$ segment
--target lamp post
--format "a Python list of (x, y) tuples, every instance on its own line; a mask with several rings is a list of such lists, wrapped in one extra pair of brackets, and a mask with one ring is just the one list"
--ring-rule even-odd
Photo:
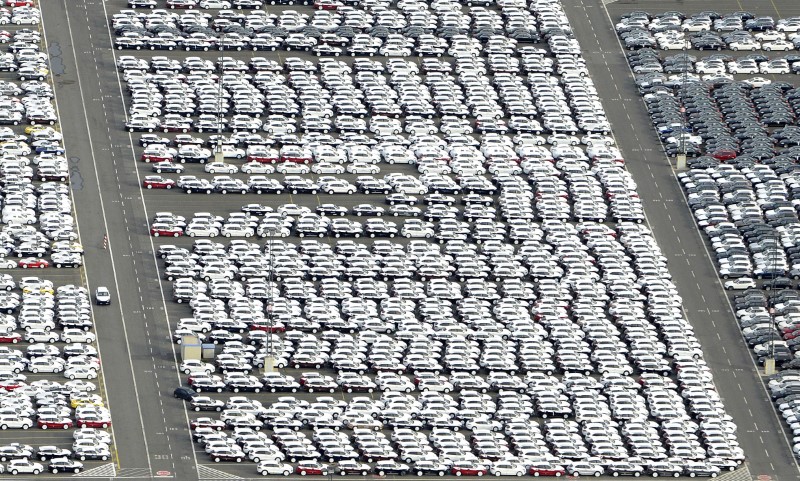
[[(686, 159), (687, 155), (686, 146), (686, 140), (685, 136), (686, 132), (686, 120), (685, 109), (682, 105), (680, 109), (681, 115), (681, 131), (679, 135), (679, 151), (676, 157), (676, 169), (681, 170), (686, 169)], [(684, 39), (683, 52), (683, 68), (681, 82), (681, 89), (685, 88), (688, 77), (688, 55), (689, 43), (688, 39)]]
[(275, 356), (272, 332), (274, 328), (273, 316), (274, 306), (273, 292), (274, 272), (274, 258), (272, 244), (273, 240), (273, 236), (269, 236), (267, 243), (268, 267), (268, 280), (266, 312), (267, 320), (267, 328), (265, 340), (265, 347), (266, 355), (264, 361), (264, 372), (274, 372), (275, 368)]

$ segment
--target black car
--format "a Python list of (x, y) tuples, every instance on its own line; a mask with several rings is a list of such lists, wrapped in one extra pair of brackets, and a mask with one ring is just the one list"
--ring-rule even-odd
[(182, 165), (166, 162), (159, 162), (152, 165), (152, 171), (158, 173), (181, 173), (186, 169)]
[(343, 216), (347, 215), (348, 211), (346, 207), (341, 206), (332, 204), (321, 204), (316, 207), (316, 212), (321, 215), (332, 216)]
[(75, 473), (80, 473), (84, 467), (82, 463), (65, 457), (55, 458), (51, 460), (48, 466), (48, 470), (54, 474), (62, 473), (66, 472)]
[(190, 401), (197, 395), (195, 391), (189, 388), (179, 387), (174, 390), (173, 395), (176, 398), (182, 399), (186, 401)]
[(247, 213), (258, 216), (262, 216), (273, 211), (274, 210), (270, 207), (258, 204), (248, 204), (241, 207), (241, 211)]
[(777, 277), (768, 281), (763, 284), (762, 288), (766, 290), (777, 289), (785, 289), (792, 288), (793, 286), (792, 280), (786, 277)]
[(39, 460), (44, 461), (50, 460), (50, 459), (66, 457), (70, 456), (71, 452), (70, 450), (64, 448), (60, 448), (53, 446), (41, 446), (35, 455)]

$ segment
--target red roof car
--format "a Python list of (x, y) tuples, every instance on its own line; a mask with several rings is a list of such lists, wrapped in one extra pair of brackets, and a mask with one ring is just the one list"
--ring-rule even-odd
[(179, 237), (183, 235), (183, 231), (180, 227), (158, 226), (151, 226), (150, 232), (152, 236), (157, 237), (162, 236)]
[(56, 418), (52, 419), (48, 418), (38, 418), (37, 423), (38, 427), (45, 430), (48, 429), (68, 429), (73, 427), (73, 423), (71, 419), (65, 418), (60, 419)]
[(719, 149), (714, 151), (712, 155), (715, 158), (719, 160), (731, 160), (737, 158), (737, 151), (730, 149)]
[(535, 476), (563, 476), (567, 473), (564, 468), (560, 466), (545, 464), (534, 464), (529, 467), (529, 474)]
[(16, 343), (21, 342), (22, 338), (21, 334), (14, 332), (8, 332), (4, 333), (0, 333), (0, 343)]
[(153, 189), (170, 189), (176, 185), (175, 181), (171, 179), (167, 179), (160, 176), (146, 176), (142, 183), (144, 188)]
[(36, 258), (28, 258), (19, 260), (18, 266), (22, 268), (45, 268), (50, 266), (47, 260)]
[(460, 463), (454, 465), (451, 469), (451, 473), (457, 476), (482, 476), (488, 474), (488, 469), (484, 466), (476, 464), (468, 463)]

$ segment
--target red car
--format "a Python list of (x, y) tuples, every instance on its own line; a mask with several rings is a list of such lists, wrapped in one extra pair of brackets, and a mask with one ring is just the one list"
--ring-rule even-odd
[(8, 391), (12, 391), (18, 388), (20, 388), (24, 386), (26, 384), (19, 381), (14, 381), (8, 380), (6, 381), (0, 381), (0, 390)]
[(327, 466), (320, 463), (316, 461), (300, 461), (296, 467), (295, 472), (300, 475), (327, 475), (328, 470)]
[(280, 158), (278, 159), (282, 162), (287, 162), (302, 163), (309, 164), (312, 160), (312, 156), (310, 151), (298, 149), (290, 148), (283, 148), (280, 153)]
[(247, 158), (247, 162), (272, 163), (278, 162), (279, 157), (275, 151), (270, 151), (262, 150), (252, 153), (248, 153)]
[(529, 474), (535, 476), (563, 476), (567, 473), (564, 468), (560, 466), (545, 464), (534, 464), (529, 467)]
[(737, 151), (730, 149), (719, 149), (713, 152), (712, 156), (718, 160), (731, 160), (737, 158)]
[(22, 338), (21, 334), (14, 332), (9, 332), (5, 333), (0, 333), (0, 343), (15, 343), (21, 342)]
[(141, 160), (147, 163), (154, 162), (170, 162), (174, 160), (174, 158), (171, 154), (165, 153), (145, 153), (141, 155)]
[(451, 469), (451, 474), (458, 476), (482, 476), (488, 474), (488, 469), (484, 466), (476, 464), (470, 463), (461, 463), (459, 464), (455, 464)]
[(111, 420), (93, 419), (80, 419), (80, 418), (76, 420), (77, 425), (82, 428), (102, 428), (104, 429), (111, 425)]
[(33, 6), (35, 1), (31, 0), (6, 0), (5, 4), (10, 7), (29, 6)]
[(48, 261), (42, 259), (36, 258), (25, 258), (27, 259), (22, 259), (18, 262), (18, 266), (22, 268), (44, 268), (49, 267)]
[(152, 226), (150, 230), (151, 235), (155, 237), (163, 236), (178, 237), (183, 236), (183, 230), (178, 227), (156, 226)]
[(144, 188), (153, 189), (170, 189), (176, 185), (175, 181), (171, 179), (166, 179), (160, 176), (146, 176), (142, 183)]
[(68, 429), (73, 427), (73, 421), (67, 418), (59, 419), (38, 418), (37, 423), (38, 427), (42, 429)]
[(266, 321), (255, 321), (248, 326), (250, 330), (255, 330), (276, 333), (286, 332), (286, 326), (278, 322), (273, 322), (273, 325), (268, 325)]

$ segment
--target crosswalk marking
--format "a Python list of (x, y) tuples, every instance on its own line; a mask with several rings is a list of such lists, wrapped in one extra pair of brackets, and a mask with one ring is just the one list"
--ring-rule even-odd
[(237, 479), (243, 479), (243, 478), (215, 469), (209, 467), (204, 465), (198, 465), (198, 475), (200, 480), (207, 480), (224, 479), (228, 480)]
[(120, 469), (116, 477), (119, 478), (148, 478), (152, 476), (150, 469), (146, 468), (124, 468)]
[(716, 479), (720, 481), (752, 481), (754, 478), (750, 473), (747, 465), (745, 464), (734, 471), (722, 472)]
[(95, 477), (99, 478), (116, 477), (117, 473), (115, 467), (113, 463), (102, 465), (73, 475), (73, 477), (88, 477), (90, 478)]

